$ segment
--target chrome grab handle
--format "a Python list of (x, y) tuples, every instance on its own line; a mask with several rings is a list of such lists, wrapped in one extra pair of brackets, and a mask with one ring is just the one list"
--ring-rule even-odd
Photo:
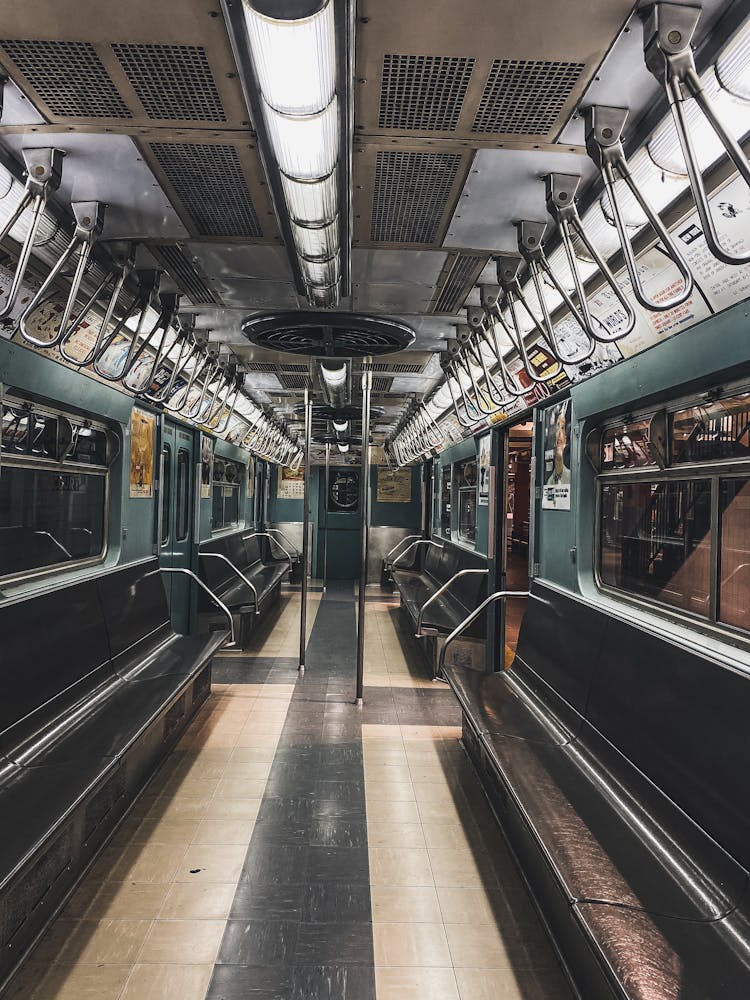
[(389, 566), (389, 558), (404, 544), (414, 540), (418, 540), (423, 537), (420, 535), (409, 535), (397, 542), (386, 554), (384, 558), (384, 564)]
[(287, 543), (291, 551), (297, 554), (298, 558), (300, 554), (296, 546), (286, 534), (278, 528), (266, 526), (266, 532), (279, 534)]
[[(475, 405), (483, 415), (490, 415), (498, 411), (502, 406), (494, 401), (488, 385), (486, 393), (481, 390), (473, 370), (470, 358), (466, 355), (470, 354), (484, 372), (481, 358), (477, 358), (477, 352), (471, 342), (471, 329), (467, 326), (461, 325), (456, 328), (460, 354), (465, 368), (468, 372), (474, 393)], [(489, 406), (485, 405), (489, 398)]]
[[(599, 343), (610, 343), (624, 338), (635, 328), (636, 314), (629, 300), (620, 287), (606, 261), (593, 244), (585, 230), (575, 202), (575, 196), (581, 179), (577, 176), (557, 174), (550, 174), (545, 179), (547, 209), (557, 224), (560, 237), (572, 277), (581, 313), (591, 337)], [(606, 283), (624, 311), (626, 319), (624, 327), (616, 335), (604, 335), (605, 326), (592, 315), (586, 294), (573, 239), (574, 233), (584, 245)]]
[(415, 638), (421, 638), (424, 634), (422, 630), (423, 615), (428, 606), (432, 604), (436, 599), (449, 589), (452, 584), (459, 578), (469, 575), (489, 575), (489, 569), (468, 568), (459, 571), (455, 574), (432, 595), (427, 600), (422, 606), (419, 611), (417, 622), (417, 630), (415, 634)]
[[(131, 366), (131, 362), (137, 350), (139, 339), (143, 334), (149, 309), (159, 286), (159, 272), (155, 270), (138, 270), (137, 274), (139, 285), (139, 289), (130, 306), (112, 330), (101, 343), (93, 363), (94, 370), (103, 379), (110, 382), (119, 382), (125, 377)], [(134, 315), (139, 311), (139, 317), (135, 332), (130, 333), (131, 340), (127, 354), (116, 372), (109, 372), (101, 367), (101, 361), (122, 331), (126, 328), (126, 324)]]
[[(489, 345), (497, 361), (503, 387), (511, 399), (523, 397), (529, 390), (520, 385), (508, 369), (496, 327), (501, 326), (506, 333), (511, 343), (514, 344), (514, 337), (505, 320), (500, 305), (500, 296), (502, 290), (499, 285), (492, 286), (482, 285), (480, 289), (480, 296), (481, 306), (487, 321), (482, 323), (472, 307), (467, 310), (467, 314), (470, 324), (477, 330), (482, 332), (483, 337)], [(489, 331), (492, 331), (492, 342), (489, 338)]]
[(152, 338), (161, 330), (158, 347), (154, 349), (154, 357), (147, 376), (141, 382), (142, 387), (134, 390), (137, 396), (149, 398), (148, 390), (167, 354), (166, 343), (167, 335), (176, 319), (179, 308), (180, 295), (173, 293), (160, 293), (160, 311), (158, 319), (150, 332), (132, 358), (129, 365), (124, 369), (122, 380), (124, 385), (129, 376), (134, 372), (141, 358), (152, 343)]
[[(511, 320), (510, 325), (502, 319), (503, 326), (517, 352), (528, 375), (535, 384), (543, 384), (558, 376), (562, 371), (562, 365), (549, 344), (546, 333), (530, 307), (520, 284), (519, 275), (524, 259), (519, 256), (497, 258), (497, 273), (498, 281), (505, 294), (505, 300)], [(556, 362), (545, 375), (540, 375), (531, 363), (526, 349), (524, 333), (521, 328), (517, 313), (517, 306), (520, 302), (542, 341), (554, 356)], [(498, 314), (502, 317), (502, 312), (498, 307)]]
[(530, 591), (499, 591), (490, 595), (473, 611), (447, 636), (440, 652), (435, 679), (444, 679), (443, 674), (445, 663), (445, 656), (448, 645), (464, 632), (466, 628), (476, 620), (486, 607), (498, 600), (504, 600), (508, 598), (526, 598), (530, 596)]
[[(75, 325), (69, 325), (76, 301), (94, 244), (103, 229), (105, 206), (98, 202), (75, 202), (71, 205), (76, 221), (74, 234), (59, 259), (53, 267), (38, 290), (26, 306), (18, 321), (18, 328), (23, 338), (33, 345), (44, 348), (55, 347), (66, 334), (73, 334)], [(49, 340), (40, 339), (30, 334), (27, 328), (27, 322), (31, 314), (46, 297), (51, 286), (61, 273), (69, 261), (78, 252), (78, 260), (61, 318), (54, 336)]]
[[(657, 213), (640, 190), (630, 171), (620, 138), (629, 112), (625, 109), (597, 106), (592, 106), (584, 112), (586, 131), (586, 147), (589, 155), (601, 172), (605, 188), (609, 198), (622, 252), (635, 297), (640, 304), (651, 311), (667, 311), (687, 300), (693, 290), (693, 276), (682, 254)], [(662, 302), (657, 302), (647, 296), (642, 284), (633, 250), (616, 190), (616, 173), (620, 176), (631, 192), (663, 246), (666, 254), (680, 272), (683, 283), (682, 291)]]
[(234, 393), (231, 405), (229, 408), (228, 413), (224, 420), (219, 423), (213, 430), (219, 436), (223, 435), (228, 429), (235, 411), (237, 402), (239, 396), (240, 390), (244, 384), (244, 374), (236, 374), (234, 381)]
[(445, 546), (430, 539), (421, 539), (414, 542), (405, 549), (391, 564), (391, 568), (394, 568), (399, 560), (403, 558), (413, 550), (417, 548), (421, 545), (432, 545), (442, 550)]
[(6, 239), (27, 208), (31, 206), (32, 216), (27, 233), (23, 241), (13, 278), (4, 303), (0, 311), (0, 321), (8, 318), (13, 311), (29, 262), (40, 224), (43, 217), (45, 205), (50, 194), (58, 189), (61, 179), (64, 151), (52, 148), (43, 149), (26, 149), (22, 150), (26, 171), (26, 179), (24, 192), (18, 205), (0, 232), (0, 242)]
[(258, 593), (256, 588), (250, 580), (225, 556), (219, 553), (214, 553), (198, 551), (199, 558), (216, 558), (226, 563), (242, 580), (250, 589), (254, 595), (255, 603), (255, 615), (259, 615), (258, 600)]
[(242, 536), (243, 541), (250, 538), (257, 537), (266, 537), (277, 545), (285, 555), (289, 562), (289, 570), (291, 575), (293, 560), (291, 554), (277, 541), (276, 541), (268, 531), (264, 531), (260, 532), (256, 531)]
[(482, 349), (482, 344), (487, 343), (496, 359), (500, 349), (497, 343), (497, 351), (490, 343), (487, 337), (486, 323), (490, 321), (488, 315), (482, 307), (468, 306), (467, 311), (467, 317), (470, 328), (474, 331), (476, 342), (472, 347), (472, 352), (478, 359), (481, 366), (487, 390), (491, 399), (498, 409), (504, 409), (510, 401), (510, 395), (503, 396), (498, 394), (498, 386), (489, 369), (485, 353)]
[(233, 645), (235, 641), (234, 625), (232, 615), (229, 609), (218, 597), (195, 573), (188, 569), (180, 567), (164, 567), (160, 566), (159, 571), (166, 573), (177, 573), (186, 575), (199, 585), (221, 609), (226, 615), (229, 622), (229, 628), (230, 644)]

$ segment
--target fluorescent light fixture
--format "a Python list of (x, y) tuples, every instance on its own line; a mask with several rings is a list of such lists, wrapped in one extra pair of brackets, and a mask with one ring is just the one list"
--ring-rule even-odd
[(293, 222), (291, 224), (295, 245), (300, 255), (309, 260), (328, 260), (336, 255), (338, 244), (338, 219), (326, 226), (318, 227), (306, 227), (300, 226)]
[(337, 216), (338, 190), (336, 172), (335, 170), (326, 177), (315, 181), (297, 181), (281, 173), (281, 182), (284, 195), (292, 220), (304, 225), (317, 226), (331, 222)]
[(347, 431), (349, 424), (348, 420), (346, 420), (341, 422), (334, 420), (332, 421), (334, 430), (339, 433), (344, 433)]
[(304, 258), (300, 259), (301, 268), (306, 281), (309, 285), (321, 287), (332, 287), (337, 284), (339, 277), (339, 263), (338, 256), (332, 259), (324, 261), (311, 261)]
[(348, 453), (349, 449), (349, 443), (338, 443), (337, 446), (340, 453), (344, 454)]
[(277, 113), (265, 102), (264, 113), (272, 148), (280, 169), (291, 178), (306, 180), (315, 180), (329, 175), (336, 165), (338, 158), (338, 103), (335, 97), (329, 106), (316, 114), (305, 116), (290, 116)]
[(267, 102), (279, 112), (289, 115), (310, 115), (329, 105), (335, 94), (335, 48), (333, 4), (330, 0), (321, 10), (311, 16), (293, 20), (278, 20), (264, 15), (254, 9), (249, 3), (245, 3), (245, 16), (259, 84)]
[(347, 376), (347, 366), (344, 364), (338, 368), (332, 369), (321, 364), (321, 372), (325, 383), (330, 389), (342, 387), (346, 382)]
[(320, 287), (312, 285), (307, 285), (307, 293), (310, 303), (319, 308), (330, 308), (336, 305), (338, 301), (338, 286), (334, 286), (330, 288)]

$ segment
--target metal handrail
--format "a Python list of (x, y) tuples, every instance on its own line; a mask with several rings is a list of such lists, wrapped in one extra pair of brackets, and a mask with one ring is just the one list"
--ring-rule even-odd
[(299, 559), (300, 553), (295, 543), (279, 528), (267, 526), (265, 530), (270, 533), (274, 532), (278, 534), (286, 541), (290, 548), (297, 556)]
[(231, 568), (242, 580), (250, 589), (253, 593), (255, 601), (255, 614), (259, 615), (259, 599), (257, 590), (253, 583), (225, 556), (219, 553), (199, 552), (199, 558), (216, 558), (228, 564)]
[(276, 541), (268, 531), (259, 532), (255, 531), (241, 537), (243, 541), (253, 537), (266, 537), (277, 545), (285, 555), (289, 562), (289, 569), (291, 575), (292, 569), (293, 560), (291, 554), (277, 541)]
[[(506, 332), (515, 348), (530, 379), (537, 384), (544, 384), (557, 377), (563, 370), (562, 364), (554, 351), (554, 346), (549, 344), (547, 333), (530, 306), (521, 285), (519, 276), (523, 263), (523, 258), (519, 255), (514, 257), (506, 257), (497, 259), (497, 279), (505, 294), (505, 300), (510, 318), (510, 323), (506, 322), (499, 307), (498, 314)], [(532, 328), (536, 330), (544, 347), (556, 360), (545, 375), (540, 375), (530, 360), (526, 347), (525, 339), (526, 335), (522, 329), (517, 310), (520, 303), (532, 324)]]
[(160, 566), (159, 571), (167, 573), (179, 573), (188, 576), (202, 588), (221, 609), (227, 616), (229, 623), (229, 633), (232, 646), (235, 642), (234, 623), (230, 610), (204, 582), (195, 573), (188, 569), (180, 567), (164, 567)]
[(389, 564), (389, 560), (393, 553), (404, 544), (411, 541), (422, 539), (421, 533), (420, 535), (412, 535), (404, 537), (393, 546), (386, 554), (384, 558), (384, 563), (387, 567)]
[(430, 539), (421, 539), (414, 542), (405, 549), (391, 564), (391, 570), (395, 567), (398, 561), (407, 555), (414, 549), (418, 548), (421, 545), (433, 545), (442, 550), (445, 546)]
[(452, 584), (459, 578), (469, 575), (488, 575), (490, 569), (468, 568), (459, 571), (455, 574), (432, 595), (427, 600), (422, 606), (419, 611), (417, 622), (417, 630), (415, 634), (416, 639), (424, 636), (422, 629), (423, 616), (426, 609), (431, 604), (440, 596), (449, 589)]
[(435, 677), (442, 679), (445, 662), (446, 649), (458, 636), (462, 634), (469, 625), (492, 603), (509, 598), (526, 598), (530, 596), (530, 591), (498, 591), (490, 595), (455, 628), (446, 638), (438, 659), (438, 666)]

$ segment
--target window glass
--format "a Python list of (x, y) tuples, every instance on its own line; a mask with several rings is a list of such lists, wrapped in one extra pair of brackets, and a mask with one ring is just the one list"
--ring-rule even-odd
[(216, 531), (224, 528), (239, 525), (239, 485), (244, 473), (243, 466), (237, 463), (218, 458), (214, 462), (212, 497), (212, 530)]
[(161, 487), (161, 544), (164, 545), (168, 541), (170, 530), (170, 505), (171, 483), (171, 449), (169, 445), (164, 445), (163, 452), (163, 481)]
[(720, 582), (719, 603), (719, 620), (733, 626), (747, 629), (750, 625), (750, 478), (722, 480), (720, 484), (720, 557), (719, 578)]
[(187, 539), (189, 527), (190, 501), (190, 491), (189, 474), (190, 464), (189, 453), (187, 449), (179, 448), (177, 458), (177, 495), (176, 499), (177, 509), (176, 540), (181, 541)]
[(602, 471), (610, 471), (616, 469), (645, 467), (654, 463), (649, 451), (648, 444), (649, 420), (641, 420), (608, 428), (604, 432), (602, 439), (602, 458), (601, 467)]
[(451, 509), (452, 469), (447, 467), (442, 467), (441, 472), (441, 483), (439, 505), (439, 531), (442, 538), (451, 539)]
[(474, 545), (476, 540), (477, 477), (477, 464), (475, 459), (455, 464), (455, 474), (458, 491), (458, 532), (459, 538), (462, 542)]
[(642, 481), (631, 483), (604, 483), (601, 490), (600, 553), (600, 576), (604, 584), (665, 603), (705, 617), (710, 614), (710, 543), (711, 481), (705, 480)]
[(106, 475), (75, 471), (65, 471), (3, 464), (0, 480), (0, 577), (93, 558), (102, 554), (104, 548), (105, 526)]
[(750, 457), (750, 392), (714, 401), (702, 403), (673, 413), (671, 417), (672, 459), (673, 464), (689, 462), (743, 458)]

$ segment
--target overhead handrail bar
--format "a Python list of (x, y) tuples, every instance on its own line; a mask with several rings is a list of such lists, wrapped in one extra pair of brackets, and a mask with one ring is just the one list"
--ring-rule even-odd
[(230, 364), (225, 370), (224, 378), (225, 382), (225, 389), (223, 397), (212, 410), (210, 410), (205, 421), (205, 426), (214, 431), (223, 422), (222, 415), (229, 405), (229, 397), (234, 389), (236, 401), (236, 394), (239, 390), (236, 377), (237, 373), (237, 368), (236, 364)]
[(691, 189), (707, 244), (712, 254), (723, 263), (734, 265), (750, 262), (750, 251), (743, 254), (732, 254), (721, 244), (715, 225), (693, 139), (688, 126), (684, 103), (691, 97), (698, 106), (746, 185), (750, 188), (750, 165), (741, 147), (712, 106), (696, 70), (691, 44), (701, 13), (701, 9), (683, 4), (659, 2), (638, 12), (644, 21), (644, 57), (647, 68), (664, 87), (686, 164)]
[(209, 370), (204, 377), (201, 393), (196, 403), (189, 407), (185, 415), (189, 420), (194, 420), (202, 410), (209, 386), (220, 370), (220, 366), (216, 355), (210, 353), (207, 360), (210, 363), (205, 366)]
[[(524, 220), (517, 223), (518, 245), (519, 251), (527, 264), (542, 315), (542, 322), (546, 337), (555, 358), (562, 364), (577, 365), (591, 357), (596, 349), (596, 341), (590, 330), (590, 317), (584, 316), (552, 269), (543, 247), (546, 224)], [(550, 315), (543, 286), (545, 276), (551, 285), (558, 293), (586, 339), (586, 346), (582, 349), (584, 353), (575, 353), (566, 357), (557, 338), (557, 334)]]
[(293, 563), (293, 559), (289, 551), (267, 531), (260, 532), (256, 531), (242, 536), (243, 540), (255, 537), (266, 537), (278, 547), (284, 554), (289, 563), (289, 572), (292, 573)]
[[(587, 152), (600, 171), (609, 200), (623, 256), (635, 297), (640, 304), (652, 312), (669, 310), (687, 300), (693, 290), (693, 275), (683, 255), (656, 211), (641, 191), (631, 172), (623, 149), (621, 137), (629, 113), (626, 109), (598, 106), (592, 106), (584, 111)], [(667, 256), (679, 271), (683, 284), (682, 290), (662, 301), (656, 301), (647, 295), (643, 286), (616, 188), (617, 174), (624, 181), (659, 239)]]
[(468, 568), (459, 571), (455, 574), (432, 595), (427, 600), (420, 608), (417, 621), (417, 629), (415, 635), (416, 638), (424, 637), (423, 626), (423, 618), (425, 610), (439, 597), (448, 590), (455, 581), (468, 575), (488, 575), (490, 569)]
[(255, 615), (259, 614), (258, 606), (259, 601), (257, 588), (238, 567), (222, 554), (218, 553), (203, 552), (199, 550), (198, 554), (200, 558), (215, 558), (226, 563), (243, 582), (247, 585), (254, 595), (255, 607)]
[(235, 641), (234, 623), (232, 615), (230, 610), (212, 590), (192, 571), (186, 568), (178, 567), (164, 567), (160, 566), (159, 571), (166, 573), (176, 573), (186, 575), (201, 587), (225, 614), (229, 622), (229, 629), (230, 645), (234, 645)]
[[(69, 323), (91, 255), (94, 244), (102, 231), (106, 206), (99, 202), (74, 202), (71, 206), (76, 223), (73, 235), (59, 259), (50, 271), (40, 287), (27, 304), (19, 318), (18, 329), (25, 340), (35, 346), (46, 348), (57, 346), (64, 335), (68, 332), (72, 333), (76, 326), (69, 327)], [(76, 253), (78, 253), (78, 259), (64, 308), (54, 336), (48, 339), (37, 338), (28, 331), (27, 322), (32, 313), (47, 296), (49, 289)]]
[[(101, 343), (93, 362), (94, 369), (99, 376), (109, 382), (121, 382), (138, 347), (139, 339), (143, 336), (149, 309), (158, 290), (160, 277), (159, 272), (153, 269), (144, 270), (140, 269), (136, 272), (138, 281), (138, 290), (131, 304), (112, 330)], [(108, 371), (101, 366), (101, 362), (118, 337), (124, 330), (131, 337), (127, 354), (120, 361), (120, 367), (114, 372)], [(126, 325), (136, 314), (140, 313), (135, 331), (130, 331)]]
[(444, 545), (436, 542), (431, 539), (420, 539), (413, 542), (395, 559), (391, 563), (391, 568), (394, 568), (398, 562), (412, 551), (417, 549), (420, 545), (431, 545), (436, 547), (441, 550), (444, 548)]
[[(506, 370), (504, 360), (495, 328), (495, 322), (486, 309), (481, 307), (470, 306), (466, 309), (469, 326), (474, 333), (475, 343), (472, 350), (481, 365), (486, 387), (491, 399), (499, 410), (506, 408), (513, 398), (515, 394), (506, 388), (506, 383), (511, 376)], [(500, 393), (496, 380), (490, 370), (485, 353), (482, 349), (482, 344), (487, 344), (499, 368), (505, 394)], [(494, 345), (490, 342), (488, 329), (492, 327), (492, 334), (495, 341)], [(522, 396), (526, 390), (520, 389), (515, 395)]]
[[(524, 259), (520, 256), (497, 258), (497, 275), (499, 283), (505, 294), (505, 300), (511, 320), (510, 324), (503, 322), (504, 327), (519, 355), (529, 377), (535, 384), (545, 384), (562, 373), (562, 364), (549, 343), (545, 330), (532, 310), (521, 287), (519, 276)], [(552, 365), (546, 374), (540, 375), (530, 360), (527, 352), (524, 333), (521, 327), (516, 308), (521, 304), (544, 346), (555, 359), (556, 364)]]
[(187, 382), (183, 389), (178, 405), (169, 401), (164, 404), (168, 410), (176, 415), (182, 413), (189, 404), (189, 397), (195, 383), (201, 376), (211, 362), (210, 356), (202, 354), (202, 347), (196, 343), (195, 352), (195, 363)]
[(228, 409), (228, 412), (224, 419), (214, 428), (216, 434), (219, 436), (223, 435), (228, 429), (235, 411), (240, 391), (244, 384), (244, 373), (237, 373), (234, 378), (234, 392), (231, 404)]
[[(590, 335), (599, 343), (610, 343), (624, 338), (635, 328), (636, 314), (631, 303), (622, 290), (606, 261), (589, 238), (577, 208), (575, 198), (581, 178), (573, 175), (551, 174), (545, 178), (545, 192), (548, 211), (556, 223), (573, 281), (580, 309)], [(626, 321), (617, 333), (605, 335), (606, 327), (592, 315), (573, 240), (574, 235), (579, 239), (592, 259), (605, 282), (625, 313)]]
[(26, 173), (25, 189), (19, 203), (0, 233), (0, 242), (4, 241), (18, 222), (26, 209), (31, 207), (31, 218), (27, 232), (22, 244), (10, 287), (0, 310), (0, 322), (10, 317), (15, 306), (28, 266), (49, 195), (58, 189), (61, 179), (64, 151), (52, 148), (22, 150)]
[(166, 402), (172, 395), (176, 381), (181, 376), (187, 365), (196, 352), (196, 345), (190, 334), (182, 330), (178, 330), (176, 339), (172, 347), (179, 345), (178, 355), (174, 362), (169, 378), (161, 389), (154, 393), (144, 392), (145, 396), (154, 402)]
[(446, 638), (439, 655), (437, 671), (435, 675), (436, 679), (444, 679), (443, 674), (447, 647), (473, 623), (489, 605), (499, 600), (504, 600), (510, 598), (527, 598), (531, 595), (529, 591), (513, 591), (506, 590), (495, 592), (490, 595), (455, 628)]

